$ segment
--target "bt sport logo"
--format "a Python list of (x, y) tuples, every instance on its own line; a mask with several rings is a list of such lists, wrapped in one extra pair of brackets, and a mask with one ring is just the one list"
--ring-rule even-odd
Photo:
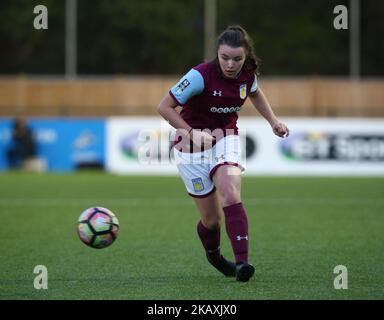
[(335, 133), (313, 132), (301, 132), (293, 135), (288, 139), (281, 141), (280, 147), (283, 155), (289, 159), (303, 161), (351, 161), (358, 162), (384, 162), (384, 135), (355, 134)]

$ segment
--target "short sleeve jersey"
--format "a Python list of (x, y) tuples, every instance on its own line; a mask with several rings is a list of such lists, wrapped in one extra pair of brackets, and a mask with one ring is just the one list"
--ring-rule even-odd
[(219, 128), (224, 130), (233, 128), (237, 134), (237, 122), (238, 116), (237, 112), (240, 111), (246, 99), (250, 93), (256, 92), (258, 87), (256, 75), (242, 70), (237, 78), (233, 79), (224, 78), (216, 61), (209, 62), (200, 64), (193, 68), (185, 75), (180, 80), (169, 92), (173, 98), (182, 108), (180, 115), (193, 129), (207, 129), (214, 130)]

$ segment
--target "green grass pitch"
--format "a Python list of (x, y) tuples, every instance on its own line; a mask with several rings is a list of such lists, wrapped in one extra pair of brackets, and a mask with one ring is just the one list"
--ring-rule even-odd
[[(219, 299), (384, 299), (384, 178), (244, 177), (242, 194), (249, 221), (249, 257), (256, 269), (255, 276), (247, 283), (239, 283), (220, 274), (207, 263), (195, 229), (199, 218), (193, 202), (185, 192), (180, 177), (124, 177), (98, 173), (47, 175), (16, 173), (2, 173), (0, 177), (0, 299), (193, 299)], [(76, 223), (81, 211), (92, 206), (105, 206), (117, 215), (121, 227), (119, 237), (111, 247), (99, 250), (87, 247), (76, 236)], [(48, 270), (48, 289), (37, 290), (32, 285), (37, 274), (33, 273), (35, 265), (45, 265)], [(348, 271), (348, 289), (335, 290), (334, 285), (336, 265), (345, 265)], [(222, 231), (222, 252), (229, 258), (233, 258), (224, 225)]]

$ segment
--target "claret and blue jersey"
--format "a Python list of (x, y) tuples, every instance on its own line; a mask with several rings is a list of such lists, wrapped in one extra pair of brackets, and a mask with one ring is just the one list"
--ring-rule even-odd
[(180, 80), (169, 92), (176, 102), (183, 107), (180, 113), (181, 117), (192, 127), (196, 129), (207, 129), (214, 130), (220, 128), (224, 130), (229, 129), (233, 129), (237, 132), (236, 122), (238, 117), (237, 113), (241, 108), (249, 94), (257, 91), (257, 78), (255, 74), (242, 70), (239, 76), (235, 79), (224, 78), (215, 60), (210, 62), (203, 63), (193, 68), (184, 76)]

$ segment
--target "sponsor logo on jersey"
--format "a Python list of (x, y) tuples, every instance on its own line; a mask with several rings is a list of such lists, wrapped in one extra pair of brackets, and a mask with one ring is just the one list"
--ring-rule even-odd
[(222, 92), (223, 91), (216, 90), (213, 91), (213, 96), (220, 96), (221, 98)]
[(240, 97), (241, 99), (245, 99), (246, 97), (247, 90), (247, 86), (246, 84), (242, 84), (241, 86), (240, 84)]
[(203, 178), (196, 178), (192, 179), (192, 181), (193, 187), (195, 192), (199, 192), (204, 190), (204, 185), (202, 179)]
[(216, 113), (230, 113), (237, 112), (241, 110), (241, 106), (237, 107), (211, 107), (210, 110), (211, 112)]
[(184, 79), (177, 87), (176, 90), (176, 94), (179, 95), (190, 85), (190, 81), (189, 83), (188, 79)]

